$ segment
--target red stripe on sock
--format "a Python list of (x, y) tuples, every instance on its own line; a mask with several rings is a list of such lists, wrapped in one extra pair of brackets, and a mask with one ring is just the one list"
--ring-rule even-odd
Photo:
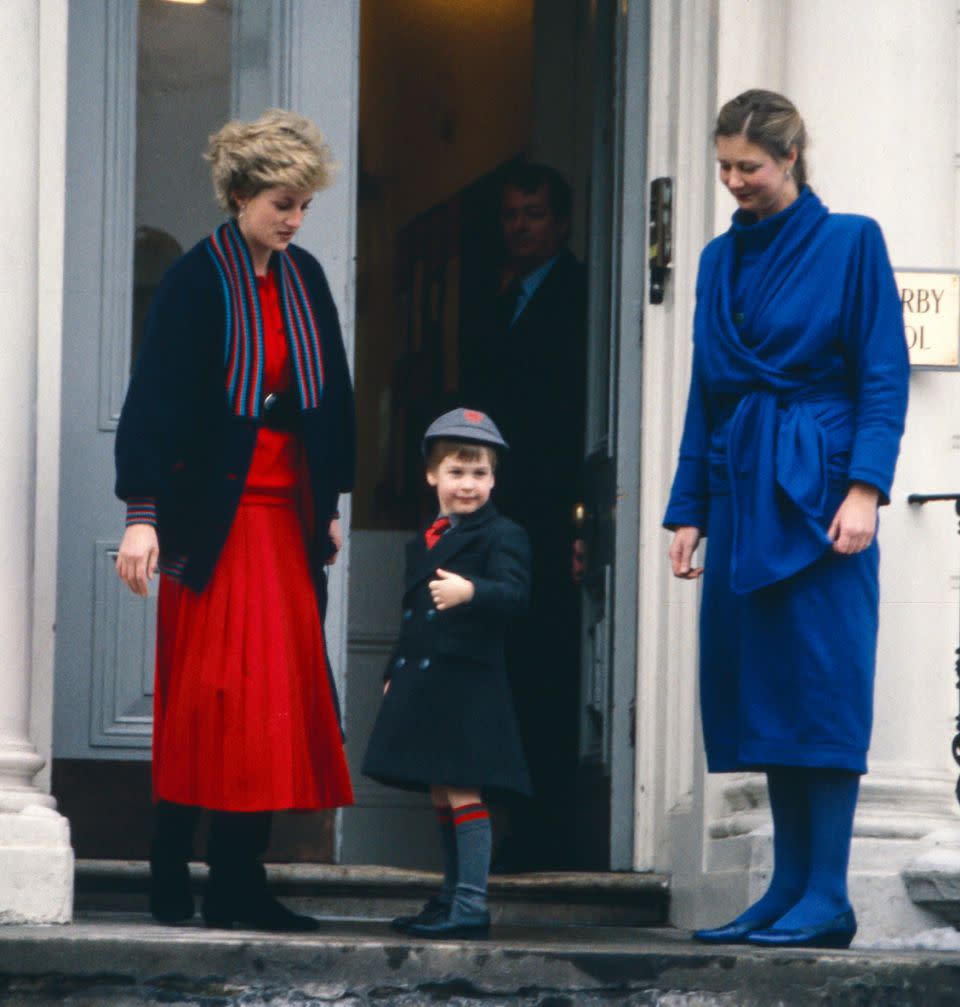
[(483, 805), (472, 805), (457, 810), (454, 816), (454, 825), (459, 826), (470, 821), (489, 818), (489, 812)]

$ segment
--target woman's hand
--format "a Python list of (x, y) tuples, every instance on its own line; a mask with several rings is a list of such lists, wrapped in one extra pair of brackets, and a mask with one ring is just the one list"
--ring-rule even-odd
[(127, 527), (120, 545), (116, 561), (116, 569), (119, 576), (132, 592), (142, 597), (146, 597), (148, 592), (148, 584), (155, 574), (159, 556), (159, 546), (155, 526), (138, 522)]
[(333, 518), (330, 523), (328, 529), (328, 535), (334, 548), (334, 550), (326, 561), (326, 565), (334, 565), (336, 561), (343, 544), (342, 529), (339, 518)]
[(473, 598), (475, 590), (474, 585), (471, 581), (455, 573), (437, 569), (437, 578), (429, 582), (429, 587), (434, 605), (439, 610), (444, 610), (469, 601)]
[(700, 577), (703, 572), (703, 567), (692, 567), (693, 556), (701, 537), (701, 530), (694, 526), (680, 526), (675, 531), (669, 552), (673, 575), (681, 579), (694, 580)]
[(876, 532), (879, 495), (877, 488), (865, 483), (854, 482), (850, 487), (827, 532), (828, 537), (833, 543), (833, 551), (839, 554), (850, 555), (864, 551), (871, 545)]

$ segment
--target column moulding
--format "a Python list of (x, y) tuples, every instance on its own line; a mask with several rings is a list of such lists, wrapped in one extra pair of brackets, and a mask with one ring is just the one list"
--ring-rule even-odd
[[(40, 385), (58, 365), (58, 353), (48, 354), (42, 340), (60, 341), (58, 306), (62, 298), (63, 198), (67, 3), (50, 0), (41, 5), (0, 5), (0, 37), (4, 58), (0, 63), (0, 82), (12, 108), (7, 126), (9, 146), (21, 153), (8, 172), (7, 242), (0, 252), (0, 302), (6, 323), (7, 352), (0, 361), (0, 374), (8, 391), (0, 406), (0, 418), (11, 446), (0, 467), (0, 489), (7, 542), (3, 549), (4, 606), (0, 637), (0, 693), (5, 699), (0, 715), (0, 923), (67, 923), (72, 913), (73, 861), (68, 822), (53, 809), (54, 800), (33, 781), (45, 763), (31, 740), (32, 726), (51, 721), (52, 631), (35, 622), (39, 614), (52, 625), (56, 563), (55, 552), (39, 535), (56, 526), (56, 508), (37, 499), (38, 490), (57, 484), (55, 456), (49, 452), (57, 437), (58, 413), (54, 408), (54, 427), (37, 413), (46, 391)], [(30, 709), (35, 700), (46, 701), (45, 710)], [(48, 751), (49, 729), (42, 734)]]

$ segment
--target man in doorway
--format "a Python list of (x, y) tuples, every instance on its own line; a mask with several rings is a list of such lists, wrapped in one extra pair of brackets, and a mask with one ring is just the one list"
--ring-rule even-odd
[(533, 553), (531, 609), (507, 641), (508, 668), (535, 793), (534, 800), (510, 806), (508, 831), (498, 851), (493, 869), (503, 871), (576, 868), (575, 824), (571, 812), (578, 760), (580, 616), (579, 591), (571, 570), (574, 507), (582, 497), (585, 416), (587, 279), (585, 266), (567, 248), (571, 228), (572, 196), (568, 183), (550, 166), (524, 163), (509, 168), (502, 185), (500, 227), (505, 256), (497, 295), (475, 321), (473, 359), (464, 376), (465, 402), (495, 416), (511, 449), (497, 506), (529, 532)]

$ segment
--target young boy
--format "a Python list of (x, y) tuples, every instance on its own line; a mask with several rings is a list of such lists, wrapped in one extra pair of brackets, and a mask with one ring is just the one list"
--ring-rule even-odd
[(491, 845), (490, 818), (482, 795), (489, 790), (530, 794), (530, 781), (520, 741), (503, 655), (505, 624), (528, 605), (531, 551), (525, 530), (498, 514), (491, 501), (498, 451), (507, 447), (495, 424), (482, 412), (460, 408), (444, 414), (429, 427), (424, 438), (427, 482), (438, 492), (438, 519), (407, 545), (402, 633), (385, 672), (385, 696), (362, 764), (364, 774), (387, 785), (430, 791), (445, 854), (442, 890), (417, 915), (393, 920), (394, 928), (421, 937), (488, 937), (490, 920), (486, 898)]

